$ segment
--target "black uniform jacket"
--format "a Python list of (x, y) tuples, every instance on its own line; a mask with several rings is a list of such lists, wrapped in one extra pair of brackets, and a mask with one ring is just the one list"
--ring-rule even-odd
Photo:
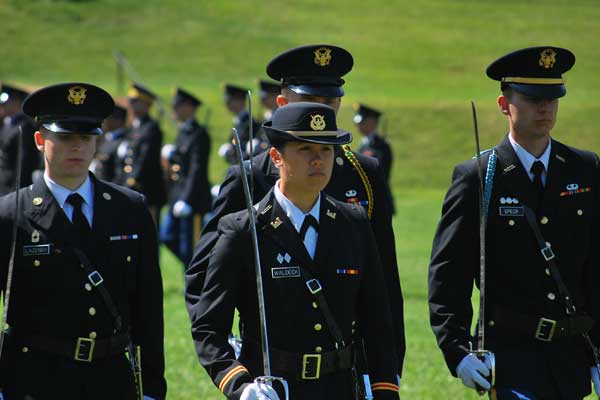
[[(89, 281), (77, 258), (71, 249), (70, 222), (41, 177), (32, 186), (21, 189), (19, 199), (20, 211), (8, 322), (11, 328), (11, 343), (35, 349), (35, 343), (21, 343), (25, 338), (37, 335), (54, 338), (59, 341), (75, 343), (78, 337), (88, 338), (89, 332), (95, 332), (97, 341), (111, 337), (114, 327), (112, 318), (97, 289), (85, 287)], [(163, 399), (167, 391), (164, 376), (162, 281), (158, 262), (156, 230), (142, 195), (127, 189), (99, 180), (90, 174), (94, 190), (94, 209), (92, 233), (95, 239), (94, 249), (86, 249), (86, 255), (104, 279), (104, 283), (123, 320), (123, 327), (129, 327), (133, 343), (141, 346), (144, 393), (157, 399)], [(11, 235), (14, 218), (15, 192), (0, 199), (0, 286), (5, 289), (11, 244)], [(90, 368), (91, 364), (78, 364), (73, 361), (73, 368)], [(106, 385), (111, 383), (98, 381), (94, 384)], [(91, 316), (90, 308), (94, 308), (95, 314)]]
[(169, 202), (172, 204), (179, 200), (183, 200), (192, 207), (194, 212), (203, 214), (211, 209), (211, 202), (210, 185), (208, 179), (208, 162), (210, 150), (210, 138), (205, 127), (198, 124), (197, 120), (193, 119), (182, 124), (175, 143), (176, 149), (170, 160), (168, 179)]
[[(376, 245), (364, 209), (336, 201), (325, 195), (321, 196), (318, 242), (314, 260), (311, 260), (297, 232), (276, 200), (271, 190), (256, 207), (258, 236), (270, 347), (293, 353), (315, 353), (315, 346), (321, 346), (323, 352), (334, 351), (334, 341), (328, 329), (321, 311), (313, 305), (314, 299), (301, 276), (300, 269), (306, 269), (320, 281), (327, 301), (347, 344), (351, 341), (354, 320), (358, 322), (365, 343), (372, 383), (383, 382), (396, 383), (396, 364), (387, 293), (380, 289), (384, 284)], [(212, 251), (204, 287), (200, 294), (194, 282), (188, 287), (187, 299), (192, 325), (192, 333), (199, 358), (216, 385), (230, 398), (237, 399), (242, 391), (241, 385), (262, 374), (262, 358), (255, 272), (247, 210), (223, 217), (219, 224), (219, 239)], [(238, 362), (227, 340), (232, 325), (235, 308), (239, 309), (243, 340), (242, 353)], [(377, 398), (386, 399), (397, 398), (397, 393), (387, 390), (375, 391)], [(297, 376), (286, 376), (273, 365), (273, 373), (294, 382)], [(299, 388), (295, 394), (292, 387), (291, 398), (305, 398), (306, 394)], [(346, 393), (352, 386), (340, 389), (337, 393)], [(327, 386), (327, 375), (321, 377), (322, 384)], [(353, 274), (339, 272), (353, 270)]]
[(128, 131), (127, 128), (123, 127), (111, 132), (107, 132), (99, 143), (96, 153), (94, 163), (94, 174), (100, 179), (105, 180), (110, 182), (114, 182), (116, 176), (121, 174), (117, 172), (117, 168), (121, 169), (124, 166), (118, 163), (117, 151), (119, 146), (124, 139)]
[[(600, 280), (597, 253), (600, 204), (599, 160), (595, 154), (575, 149), (552, 140), (547, 179), (542, 201), (539, 205), (533, 184), (507, 138), (496, 147), (497, 157), (486, 235), (486, 347), (497, 353), (497, 385), (526, 383), (526, 387), (537, 389), (542, 394), (548, 378), (553, 381), (565, 398), (580, 398), (590, 391), (589, 358), (581, 336), (563, 337), (546, 343), (534, 338), (534, 333), (523, 333), (517, 323), (502, 323), (497, 317), (500, 309), (535, 317), (561, 320), (566, 318), (565, 308), (553, 279), (546, 273), (546, 265), (532, 231), (523, 214), (522, 206), (526, 205), (538, 213), (538, 223), (545, 240), (551, 244), (562, 278), (574, 299), (578, 312), (590, 314), (596, 321), (600, 321), (600, 303), (598, 299)], [(472, 319), (471, 294), (474, 281), (479, 284), (479, 237), (478, 180), (476, 161), (472, 160), (456, 166), (443, 206), (442, 215), (434, 240), (429, 275), (429, 299), (431, 324), (452, 375), (472, 341), (474, 349), (477, 344), (469, 332)], [(593, 339), (598, 343), (598, 322), (592, 332)], [(490, 153), (482, 157), (484, 173)], [(545, 358), (538, 366), (527, 360), (539, 360)]]
[[(385, 186), (381, 169), (375, 159), (354, 153), (356, 158), (366, 173), (373, 191), (374, 205), (371, 223), (382, 262), (385, 284), (388, 290), (392, 312), (398, 355), (399, 373), (401, 374), (405, 350), (404, 322), (403, 317), (403, 301), (397, 266), (394, 234), (391, 223), (391, 215), (385, 199)], [(227, 214), (241, 210), (245, 208), (242, 182), (239, 166), (231, 166), (228, 171), (215, 204), (213, 217), (204, 228), (186, 275), (187, 283), (195, 285), (194, 290), (198, 291), (202, 288), (203, 276), (208, 265), (209, 255), (218, 238), (217, 228), (220, 218)], [(332, 176), (324, 192), (335, 199), (351, 203), (362, 203), (367, 208), (367, 191), (357, 171), (345, 156), (341, 147), (336, 146), (334, 164)], [(265, 152), (253, 158), (252, 178), (253, 184), (253, 199), (260, 199), (269, 191), (279, 177), (279, 170), (272, 164), (269, 154)]]
[(40, 154), (37, 149), (34, 142), (34, 133), (36, 130), (32, 120), (23, 113), (19, 113), (11, 118), (10, 123), (0, 126), (0, 195), (5, 195), (15, 190), (17, 165), (18, 159), (18, 139), (21, 126), (22, 134), (21, 173), (20, 187), (24, 187), (32, 184), (32, 175), (35, 170), (40, 168), (41, 162)]
[(392, 162), (392, 156), (391, 147), (388, 142), (377, 133), (375, 132), (362, 139), (358, 152), (365, 155), (377, 158), (384, 172), (386, 182), (389, 182)]
[(166, 192), (160, 160), (160, 154), (163, 141), (163, 134), (157, 122), (147, 115), (140, 120), (140, 125), (129, 132), (126, 139), (128, 146), (127, 154), (121, 161), (121, 166), (117, 183), (131, 188), (145, 195), (149, 206), (161, 206), (165, 204), (166, 200)]

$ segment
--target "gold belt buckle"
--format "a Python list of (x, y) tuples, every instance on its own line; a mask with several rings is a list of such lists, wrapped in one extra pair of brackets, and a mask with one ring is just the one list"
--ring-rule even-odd
[(95, 344), (95, 340), (93, 339), (79, 337), (77, 340), (77, 343), (75, 351), (74, 359), (78, 361), (87, 362), (91, 362), (93, 358), (93, 353)]
[(549, 342), (552, 341), (553, 336), (556, 328), (557, 321), (550, 319), (544, 318), (540, 318), (537, 327), (535, 334), (535, 338), (541, 341)]
[[(303, 357), (301, 378), (304, 380), (314, 380), (320, 378), (321, 358), (321, 354), (304, 354)], [(311, 373), (313, 369), (315, 373)], [(316, 366), (314, 365), (316, 362)]]

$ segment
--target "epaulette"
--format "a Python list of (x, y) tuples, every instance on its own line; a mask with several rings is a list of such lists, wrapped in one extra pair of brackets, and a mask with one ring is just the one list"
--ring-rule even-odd
[[(488, 153), (492, 152), (493, 148), (489, 148), (491, 149), (487, 149), (480, 152), (480, 157), (483, 156)], [(476, 159), (477, 157), (477, 155), (476, 155), (472, 157), (472, 159)]]

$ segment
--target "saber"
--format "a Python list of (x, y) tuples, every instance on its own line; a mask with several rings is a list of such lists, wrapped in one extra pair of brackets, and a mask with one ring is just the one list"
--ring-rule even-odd
[[(252, 97), (251, 90), (248, 90), (247, 93), (248, 102), (249, 124), (249, 155), (250, 171), (252, 166), (254, 146), (253, 139), (254, 135), (253, 128), (253, 122)], [(250, 180), (249, 185), (251, 200), (254, 193), (254, 189), (253, 174), (250, 174)]]
[[(260, 325), (261, 333), (261, 341), (263, 360), (263, 368), (264, 376), (257, 377), (253, 382), (270, 384), (276, 381), (280, 382), (284, 386), (286, 400), (289, 400), (289, 391), (287, 382), (284, 378), (271, 376), (270, 358), (267, 327), (266, 323), (267, 319), (262, 278), (262, 272), (258, 242), (253, 204), (243, 159), (240, 138), (237, 130), (233, 127), (232, 132), (234, 149), (235, 149), (242, 179), (245, 199), (249, 220), (254, 258)], [(251, 164), (250, 162), (250, 176), (251, 174)]]
[[(478, 126), (477, 115), (474, 101), (471, 101), (476, 147), (476, 154), (479, 189), (478, 203), (479, 207), (479, 236), (480, 240), (479, 245), (480, 248), (479, 289), (480, 294), (479, 299), (480, 307), (479, 312), (477, 350), (470, 350), (477, 358), (483, 361), (487, 356), (491, 364), (490, 375), (488, 378), (492, 388), (495, 382), (495, 358), (493, 353), (485, 349), (485, 288), (486, 258), (486, 251), (485, 247), (486, 241), (486, 229), (487, 221), (484, 203), (484, 185), (483, 181), (480, 144)], [(476, 385), (476, 389), (479, 395), (485, 394), (486, 390)]]
[[(10, 256), (7, 275), (6, 286), (4, 293), (2, 318), (0, 328), (0, 363), (1, 363), (4, 346), (4, 340), (9, 332), (7, 325), (7, 321), (9, 306), (15, 258), (18, 227), (18, 218), (20, 214), (19, 192), (20, 192), (22, 162), (21, 161), (23, 150), (22, 127), (20, 124), (19, 128), (17, 156), (17, 167), (15, 181), (16, 188), (15, 191), (15, 216), (12, 229), (11, 246)], [(3, 399), (2, 388), (0, 388), (0, 399)]]

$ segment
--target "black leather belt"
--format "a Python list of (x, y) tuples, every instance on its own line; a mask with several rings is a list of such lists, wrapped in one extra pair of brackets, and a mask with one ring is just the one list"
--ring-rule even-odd
[(73, 340), (63, 339), (38, 335), (27, 336), (17, 340), (23, 346), (28, 346), (34, 349), (51, 354), (65, 357), (76, 361), (89, 362), (125, 353), (125, 349), (129, 341), (129, 337), (126, 333), (103, 339), (93, 339), (81, 337)]
[[(353, 364), (353, 353), (352, 346), (348, 346), (333, 351), (318, 353), (308, 353), (306, 354), (289, 352), (271, 348), (269, 348), (271, 369), (276, 373), (281, 373), (288, 376), (295, 376), (299, 381), (312, 380), (319, 380), (321, 376), (343, 370), (349, 370)], [(253, 351), (249, 351), (251, 346), (244, 345), (242, 352), (251, 357), (257, 356)]]
[(550, 342), (556, 338), (573, 336), (588, 332), (594, 324), (594, 320), (590, 317), (585, 315), (574, 316), (558, 320), (515, 312), (506, 308), (498, 306), (494, 308), (493, 314), (494, 326), (503, 331), (508, 333), (513, 332), (545, 342)]

